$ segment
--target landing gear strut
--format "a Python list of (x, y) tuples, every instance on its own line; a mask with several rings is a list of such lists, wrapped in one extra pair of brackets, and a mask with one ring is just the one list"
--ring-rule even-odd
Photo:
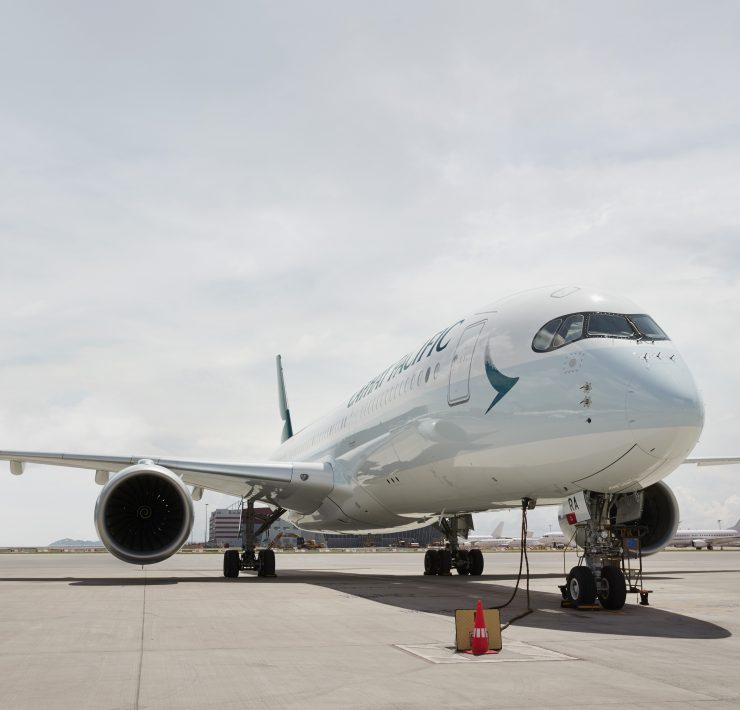
[(459, 547), (459, 534), (466, 538), (473, 527), (471, 514), (461, 516), (441, 518), (439, 525), (447, 541), (446, 549), (440, 550), (430, 549), (425, 553), (424, 568), (424, 575), (450, 576), (453, 566), (459, 575), (471, 575), (478, 576), (482, 574), (484, 567), (484, 559), (482, 553), (479, 549), (464, 550)]
[(578, 607), (593, 605), (597, 598), (603, 608), (613, 610), (621, 609), (625, 604), (627, 588), (625, 575), (621, 568), (625, 552), (623, 539), (617, 526), (612, 525), (609, 515), (610, 497), (605, 494), (586, 492), (585, 497), (590, 516), (589, 520), (577, 524), (576, 542), (584, 551), (581, 565), (572, 568), (567, 576), (566, 584), (561, 586), (564, 605)]
[(275, 566), (275, 554), (271, 548), (256, 550), (256, 539), (265, 532), (285, 513), (286, 509), (277, 507), (255, 532), (254, 500), (247, 500), (244, 518), (243, 551), (240, 555), (239, 550), (227, 550), (224, 555), (223, 568), (224, 577), (231, 578), (238, 577), (240, 570), (257, 570), (257, 577), (276, 577)]

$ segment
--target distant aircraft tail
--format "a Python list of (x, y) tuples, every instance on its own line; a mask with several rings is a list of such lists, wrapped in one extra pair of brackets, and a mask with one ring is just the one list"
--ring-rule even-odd
[[(499, 539), (502, 535), (502, 534), (504, 522), (502, 520), (496, 527), (492, 532), (491, 534), (492, 538)], [(739, 523), (740, 525), (740, 520)]]
[(740, 532), (740, 518), (737, 522), (731, 529), (735, 530)]

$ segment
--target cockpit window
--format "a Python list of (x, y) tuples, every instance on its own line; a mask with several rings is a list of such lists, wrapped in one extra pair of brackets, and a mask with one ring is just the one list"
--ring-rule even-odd
[(623, 338), (636, 338), (637, 334), (635, 330), (624, 315), (596, 313), (589, 314), (588, 327), (588, 336), (603, 336)]
[(581, 338), (583, 334), (583, 328), (584, 318), (583, 314), (575, 314), (565, 318), (554, 339), (554, 345), (556, 341), (559, 346), (572, 342)]
[(653, 340), (666, 340), (668, 337), (649, 315), (642, 314), (637, 315), (630, 315), (629, 318), (637, 327), (644, 339)]
[(667, 340), (668, 337), (650, 316), (644, 314), (628, 315), (609, 313), (588, 312), (565, 315), (552, 320), (538, 331), (533, 340), (532, 349), (538, 352), (547, 352), (584, 338), (616, 338), (650, 340)]
[(541, 328), (535, 336), (532, 347), (537, 351), (543, 352), (549, 349), (553, 346), (553, 338), (562, 322), (562, 318), (559, 318), (551, 321)]

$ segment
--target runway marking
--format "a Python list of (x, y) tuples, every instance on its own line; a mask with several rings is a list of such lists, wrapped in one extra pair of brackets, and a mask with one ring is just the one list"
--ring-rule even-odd
[(430, 644), (408, 645), (394, 644), (397, 648), (434, 664), (477, 663), (525, 662), (540, 661), (572, 661), (580, 659), (568, 655), (522, 642), (509, 640), (505, 642), (501, 652), (495, 655), (474, 656), (455, 652), (455, 647), (442, 644)]

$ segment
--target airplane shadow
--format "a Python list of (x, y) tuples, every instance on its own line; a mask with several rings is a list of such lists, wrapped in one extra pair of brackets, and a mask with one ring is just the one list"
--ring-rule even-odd
[[(514, 580), (517, 575), (484, 575), (478, 578), (453, 576), (447, 577), (402, 576), (317, 572), (300, 572), (289, 570), (282, 573), (271, 582), (313, 584), (354, 596), (412, 611), (454, 616), (456, 608), (474, 609), (478, 599), (482, 599), (485, 608), (501, 606), (511, 598), (513, 587), (494, 583), (502, 579)], [(592, 611), (561, 608), (561, 595), (556, 586), (564, 580), (560, 574), (537, 574), (529, 578), (553, 579), (554, 593), (529, 591), (530, 607), (535, 612), (513, 622), (516, 626), (585, 633), (663, 638), (718, 639), (733, 636), (729, 630), (710, 622), (651, 606), (644, 607), (629, 601), (635, 597), (628, 597), (628, 603), (621, 611)], [(523, 582), (513, 601), (500, 612), (502, 625), (527, 611), (526, 592)], [(259, 579), (260, 584), (271, 581)]]
[[(457, 608), (474, 608), (478, 598), (482, 599), (486, 608), (503, 605), (511, 597), (513, 588), (496, 582), (516, 580), (516, 574), (496, 574), (477, 577), (428, 577), (413, 575), (403, 576), (315, 570), (282, 570), (275, 578), (258, 578), (254, 573), (243, 573), (238, 579), (227, 579), (220, 576), (191, 575), (159, 577), (150, 576), (130, 577), (0, 577), (0, 582), (66, 582), (71, 586), (95, 587), (132, 586), (153, 586), (183, 584), (223, 584), (316, 585), (344, 594), (411, 611), (453, 616)], [(529, 591), (530, 606), (535, 612), (513, 622), (520, 627), (620, 636), (693, 639), (719, 639), (733, 636), (730, 631), (713, 623), (653, 606), (639, 606), (629, 595), (627, 605), (620, 611), (562, 609), (560, 591), (549, 592)], [(527, 610), (526, 593), (523, 584), (513, 601), (501, 610), (501, 623), (505, 624)], [(530, 579), (552, 579), (554, 590), (564, 577), (560, 574), (531, 574)], [(665, 575), (653, 574), (650, 579), (666, 579)]]

